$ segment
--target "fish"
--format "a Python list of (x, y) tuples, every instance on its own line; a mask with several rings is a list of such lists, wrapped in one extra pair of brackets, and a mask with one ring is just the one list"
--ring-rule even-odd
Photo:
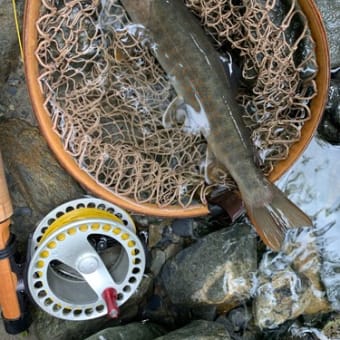
[(279, 251), (289, 228), (306, 227), (312, 227), (312, 221), (303, 211), (292, 202), (273, 184), (262, 173), (255, 163), (253, 149), (249, 133), (242, 120), (242, 110), (235, 97), (235, 85), (222, 63), (220, 58), (209, 37), (201, 26), (198, 20), (185, 5), (183, 0), (120, 0), (133, 24), (140, 25), (145, 29), (145, 34), (150, 42), (150, 48), (155, 57), (170, 79), (179, 99), (185, 106), (185, 121), (189, 124), (184, 124), (189, 130), (191, 125), (195, 131), (199, 130), (206, 139), (209, 158), (214, 159), (228, 171), (237, 185), (248, 215), (258, 234), (266, 245), (275, 251)]

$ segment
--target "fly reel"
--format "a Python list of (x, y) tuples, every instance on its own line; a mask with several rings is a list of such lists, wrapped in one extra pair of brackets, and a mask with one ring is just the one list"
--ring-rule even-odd
[(28, 288), (33, 299), (44, 311), (56, 317), (67, 320), (84, 320), (96, 318), (107, 314), (113, 318), (118, 316), (118, 307), (128, 300), (136, 290), (143, 276), (145, 265), (145, 256), (143, 246), (136, 235), (135, 226), (129, 215), (122, 209), (108, 202), (93, 198), (85, 198), (72, 201), (64, 204), (51, 211), (40, 223), (33, 234), (31, 248), (31, 258), (28, 270)]

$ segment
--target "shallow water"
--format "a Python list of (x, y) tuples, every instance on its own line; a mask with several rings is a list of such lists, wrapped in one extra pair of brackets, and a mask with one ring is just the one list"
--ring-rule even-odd
[[(302, 248), (306, 247), (307, 242), (314, 239), (311, 235), (315, 236), (318, 247), (320, 250), (322, 265), (320, 274), (333, 310), (340, 311), (340, 196), (340, 178), (339, 174), (340, 164), (340, 147), (331, 145), (323, 141), (315, 136), (301, 157), (290, 170), (277, 183), (281, 190), (304, 211), (313, 218), (314, 226), (314, 232), (308, 231), (303, 237), (300, 233), (300, 241), (302, 236), (305, 241), (302, 241)], [(301, 256), (304, 249), (300, 249), (296, 254)]]
[(285, 175), (276, 183), (280, 189), (284, 191), (288, 197), (310, 216), (312, 216), (315, 227), (321, 228), (329, 224), (336, 224), (340, 227), (340, 176), (339, 172), (340, 168), (340, 147), (330, 145), (315, 136), (301, 157)]

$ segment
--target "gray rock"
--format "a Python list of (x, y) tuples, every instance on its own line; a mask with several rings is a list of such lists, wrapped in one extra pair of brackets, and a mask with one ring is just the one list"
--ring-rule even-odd
[(216, 322), (221, 323), (227, 330), (233, 340), (251, 340), (259, 338), (259, 328), (255, 326), (252, 313), (251, 307), (245, 305), (236, 308), (232, 310), (227, 314), (221, 315), (216, 319)]
[(285, 321), (294, 319), (303, 314), (309, 314), (324, 313), (330, 310), (320, 278), (320, 258), (316, 243), (315, 236), (311, 230), (305, 228), (298, 230), (299, 229), (291, 230), (283, 246), (282, 252), (276, 254), (269, 252), (264, 255), (259, 268), (258, 277), (258, 286), (254, 303), (254, 315), (256, 324), (261, 328), (275, 328), (284, 323)]
[(329, 43), (331, 60), (331, 66), (334, 67), (340, 66), (340, 51), (339, 47), (340, 25), (340, 1), (338, 0), (326, 1), (328, 0), (315, 0), (316, 3), (322, 15), (323, 19), (326, 29)]
[(78, 322), (59, 319), (51, 316), (40, 310), (36, 310), (33, 315), (33, 319), (34, 321), (30, 329), (36, 336), (38, 340), (43, 340), (47, 339), (54, 340), (76, 340), (83, 339), (100, 330), (105, 328), (114, 326), (120, 323), (116, 320), (109, 320), (105, 317), (84, 321), (78, 321)]
[(149, 340), (154, 339), (165, 333), (164, 329), (156, 324), (150, 323), (131, 323), (124, 326), (119, 326), (105, 329), (87, 338), (86, 340), (132, 340), (136, 339), (141, 340)]
[(153, 284), (153, 279), (152, 275), (144, 274), (143, 278), (140, 284), (137, 289), (127, 302), (120, 307), (120, 314), (126, 319), (131, 319), (137, 315), (139, 306), (143, 301), (145, 299), (150, 295), (152, 294)]
[[(16, 65), (18, 63), (19, 51), (19, 47), (15, 24), (13, 17), (13, 10), (11, 1), (4, 0), (0, 0), (0, 20), (1, 24), (0, 37), (0, 61), (1, 59), (0, 68), (0, 89), (2, 84), (2, 83), (6, 81), (11, 71)], [(24, 1), (20, 0), (21, 1), (16, 1), (18, 8), (19, 14), (19, 18), (21, 18), (22, 8)]]
[(148, 247), (151, 248), (155, 247), (162, 239), (163, 237), (163, 233), (164, 229), (168, 227), (170, 225), (170, 221), (168, 220), (162, 220), (164, 221), (159, 221), (156, 223), (150, 223), (148, 227), (149, 236), (148, 241)]
[(231, 309), (240, 302), (249, 298), (253, 289), (253, 274), (256, 270), (256, 243), (255, 236), (250, 227), (244, 224), (238, 224), (228, 229), (224, 229), (210, 234), (182, 251), (165, 264), (161, 276), (167, 291), (172, 302), (176, 304), (185, 304), (189, 306), (208, 305), (215, 305), (222, 306), (225, 311)]
[(180, 236), (185, 237), (190, 237), (194, 238), (195, 237), (194, 233), (195, 229), (195, 223), (194, 219), (190, 218), (185, 218), (181, 219), (177, 219), (173, 221), (172, 225), (172, 229), (174, 233)]
[(14, 120), (2, 121), (0, 125), (1, 148), (7, 176), (9, 189), (13, 203), (14, 208), (13, 225), (13, 230), (21, 242), (27, 242), (28, 233), (32, 231), (37, 222), (52, 209), (64, 202), (81, 196), (85, 193), (78, 185), (61, 167), (51, 153), (38, 129), (31, 126), (23, 121), (12, 119)]
[(324, 326), (322, 330), (325, 335), (328, 339), (332, 339), (337, 340), (335, 339), (340, 339), (340, 314), (337, 314), (329, 320), (327, 322)]
[(327, 297), (331, 305), (332, 310), (340, 312), (340, 256), (339, 249), (340, 231), (337, 223), (329, 225), (321, 234), (319, 238), (319, 242), (321, 250), (322, 258), (322, 262), (321, 271), (320, 275), (327, 294)]
[(228, 333), (222, 325), (218, 323), (209, 321), (197, 320), (192, 322), (188, 325), (157, 338), (157, 340), (220, 340), (227, 340), (231, 339)]
[(151, 252), (151, 264), (150, 269), (154, 276), (157, 276), (161, 270), (163, 266), (166, 261), (166, 255), (164, 251), (160, 249), (153, 249)]

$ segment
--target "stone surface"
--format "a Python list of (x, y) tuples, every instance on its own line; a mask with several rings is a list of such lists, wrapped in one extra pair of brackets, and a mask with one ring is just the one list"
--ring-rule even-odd
[(328, 142), (335, 145), (340, 145), (340, 69), (334, 75), (331, 80), (328, 95), (328, 101), (326, 106), (325, 111), (320, 124), (318, 128), (318, 132), (323, 139)]
[[(6, 83), (2, 85), (0, 82), (0, 118), (4, 117), (9, 119), (14, 118), (18, 118), (26, 121), (32, 125), (36, 126), (37, 124), (29, 98), (25, 80), (24, 69), (22, 64), (20, 63), (9, 75)], [(0, 47), (1, 49), (1, 42)]]
[(321, 252), (322, 256), (322, 265), (320, 269), (320, 273), (327, 295), (327, 297), (331, 305), (332, 310), (340, 312), (340, 257), (339, 248), (340, 232), (339, 225), (333, 224), (328, 227), (326, 232), (321, 234), (319, 243), (320, 243)]
[(105, 329), (87, 338), (86, 340), (131, 340), (135, 339), (142, 340), (149, 340), (157, 338), (161, 335), (165, 333), (164, 329), (157, 325), (152, 323), (131, 323), (124, 326), (119, 326)]
[(260, 335), (259, 328), (254, 325), (253, 315), (251, 306), (243, 305), (232, 310), (228, 313), (220, 316), (216, 320), (216, 322), (221, 323), (227, 330), (233, 340), (247, 340), (260, 339)]
[(134, 293), (125, 304), (121, 306), (120, 311), (121, 316), (122, 316), (126, 319), (132, 319), (137, 316), (139, 306), (152, 294), (153, 288), (153, 279), (152, 275), (144, 274), (143, 278), (140, 284), (137, 289)]
[(336, 314), (338, 315), (334, 315), (326, 324), (323, 328), (322, 330), (325, 335), (328, 339), (340, 339), (340, 314)]
[(228, 333), (222, 325), (218, 323), (209, 321), (197, 320), (192, 322), (188, 325), (171, 332), (163, 336), (157, 338), (157, 340), (220, 340), (227, 340), (231, 339)]
[(241, 224), (228, 229), (225, 229), (212, 233), (196, 242), (179, 253), (172, 259), (165, 264), (161, 275), (166, 289), (172, 302), (176, 304), (185, 304), (190, 306), (205, 305), (223, 305), (226, 309), (230, 309), (240, 302), (249, 298), (253, 289), (253, 275), (256, 270), (256, 242), (255, 237), (249, 226)]
[(312, 314), (329, 312), (330, 308), (320, 277), (321, 261), (313, 232), (306, 228), (298, 230), (291, 230), (283, 246), (282, 252), (275, 254), (271, 252), (266, 253), (263, 257), (259, 268), (258, 279), (258, 286), (254, 303), (254, 315), (256, 324), (261, 328), (275, 328), (288, 320), (294, 319), (303, 314)]
[[(18, 41), (13, 14), (12, 2), (5, 0), (0, 0), (0, 20), (1, 24), (0, 37), (0, 61), (1, 59), (0, 68), (0, 90), (2, 84), (6, 81), (11, 71), (16, 65), (18, 63), (19, 55), (19, 46)], [(21, 1), (16, 1), (18, 9), (19, 19), (22, 15), (22, 9), (24, 1), (20, 0)]]
[(111, 321), (104, 317), (97, 319), (90, 320), (77, 322), (64, 320), (53, 317), (40, 310), (36, 310), (33, 315), (34, 321), (30, 329), (36, 336), (37, 340), (44, 340), (48, 339), (55, 340), (76, 340), (83, 339), (100, 330), (117, 325), (119, 322), (115, 320)]
[(80, 197), (85, 193), (62, 168), (51, 153), (38, 129), (33, 127), (21, 120), (7, 120), (0, 123), (1, 149), (6, 171), (9, 189), (12, 199), (14, 208), (13, 225), (13, 230), (20, 241), (27, 242), (28, 233), (32, 231), (41, 218), (43, 217), (51, 210), (62, 203), (72, 199)]
[(332, 67), (340, 66), (340, 51), (339, 47), (340, 25), (340, 0), (315, 0), (316, 3), (321, 13), (325, 26), (327, 32), (330, 50), (331, 62)]

